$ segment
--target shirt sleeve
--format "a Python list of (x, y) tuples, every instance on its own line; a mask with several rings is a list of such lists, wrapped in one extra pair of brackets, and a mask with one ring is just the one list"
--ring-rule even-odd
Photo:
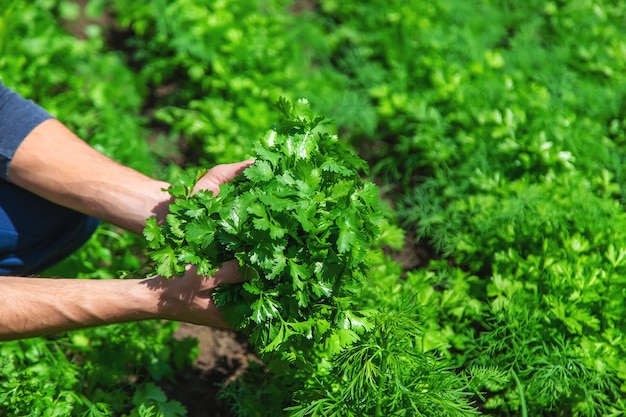
[(0, 81), (0, 179), (7, 180), (8, 171), (9, 165), (17, 149), (22, 142), (31, 131), (42, 122), (53, 117), (33, 101), (24, 99), (18, 94), (3, 85), (2, 81)]

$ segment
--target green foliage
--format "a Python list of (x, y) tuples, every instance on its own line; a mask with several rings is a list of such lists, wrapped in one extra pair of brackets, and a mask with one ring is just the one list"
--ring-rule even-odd
[(126, 45), (143, 81), (158, 92), (161, 88), (166, 92), (155, 95), (156, 109), (153, 119), (182, 137), (200, 161), (210, 164), (236, 161), (246, 158), (259, 131), (265, 130), (277, 120), (272, 104), (281, 96), (294, 98), (306, 95), (307, 91), (300, 86), (303, 82), (302, 75), (306, 68), (305, 42), (313, 42), (312, 38), (305, 36), (307, 24), (304, 20), (297, 26), (293, 25), (294, 15), (289, 12), (290, 1), (228, 0), (211, 3), (202, 0), (158, 1), (122, 1), (113, 1), (113, 8), (119, 15), (119, 26), (134, 33)]
[[(191, 193), (196, 175), (187, 183), (169, 189), (176, 199), (171, 206), (167, 223), (159, 227), (153, 220), (144, 230), (158, 272), (168, 276), (182, 273), (187, 264), (194, 263), (203, 274), (209, 274), (225, 260), (234, 256), (250, 279), (242, 285), (222, 288), (213, 297), (236, 327), (247, 335), (275, 376), (253, 375), (228, 387), (225, 395), (242, 416), (269, 415), (283, 408), (291, 416), (477, 415), (466, 398), (472, 394), (463, 379), (446, 367), (444, 362), (421, 350), (417, 343), (420, 330), (416, 304), (410, 298), (406, 305), (384, 304), (364, 309), (359, 307), (360, 293), (366, 279), (384, 218), (379, 208), (377, 186), (361, 179), (360, 174), (368, 166), (344, 144), (323, 130), (323, 118), (303, 115), (302, 110), (283, 99), (276, 103), (284, 118), (255, 148), (256, 161), (241, 177), (222, 187), (217, 197), (208, 192)], [(252, 400), (274, 403), (273, 409), (258, 410), (248, 405)], [(294, 392), (293, 398), (285, 397), (284, 392)]]
[(296, 395), (298, 405), (288, 408), (292, 417), (316, 416), (387, 416), (391, 415), (406, 416), (471, 416), (480, 414), (465, 399), (471, 395), (465, 380), (446, 367), (445, 362), (423, 352), (418, 345), (418, 336), (421, 332), (421, 327), (417, 320), (416, 305), (407, 304), (399, 311), (378, 311), (372, 319), (374, 329), (341, 352), (331, 363), (332, 367), (323, 379), (319, 378)]
[[(416, 282), (399, 280), (400, 265), (385, 256), (380, 249), (369, 253), (373, 267), (358, 298), (358, 304), (372, 325), (355, 341), (336, 354), (329, 352), (321, 345), (317, 351), (310, 352), (312, 367), (298, 367), (288, 374), (270, 373), (254, 364), (242, 377), (226, 386), (221, 395), (232, 407), (233, 412), (240, 417), (255, 417), (275, 415), (288, 415), (293, 417), (314, 416), (396, 416), (481, 415), (472, 405), (474, 394), (487, 385), (494, 386), (505, 383), (509, 379), (494, 367), (475, 366), (465, 372), (455, 369), (448, 360), (424, 350), (424, 332), (422, 312), (425, 307), (415, 295)], [(268, 404), (268, 408), (260, 409), (253, 404)]]
[(482, 400), (493, 415), (511, 415), (522, 412), (528, 415), (616, 415), (623, 412), (623, 353), (614, 329), (623, 328), (622, 286), (619, 249), (623, 246), (623, 139), (621, 99), (624, 89), (624, 54), (614, 52), (625, 45), (621, 3), (597, 1), (547, 2), (471, 2), (453, 1), (378, 3), (380, 13), (370, 13), (372, 5), (321, 2), (321, 14), (330, 18), (334, 68), (351, 77), (341, 85), (361, 93), (361, 111), (373, 112), (374, 134), (364, 129), (350, 131), (374, 166), (374, 173), (400, 190), (398, 213), (404, 227), (414, 232), (420, 245), (431, 247), (442, 260), (433, 261), (426, 269), (408, 272), (406, 280), (424, 306), (422, 344), (426, 351), (441, 352), (465, 369), (489, 365), (511, 376), (505, 383), (483, 386), (490, 393)]
[[(626, 44), (623, 2), (596, 0), (554, 1), (465, 0), (407, 1), (202, 1), (89, 1), (84, 10), (67, 0), (36, 0), (33, 4), (8, 0), (0, 15), (0, 73), (4, 82), (49, 109), (100, 150), (147, 173), (168, 179), (173, 156), (186, 168), (257, 157), (257, 165), (215, 197), (201, 194), (187, 198), (194, 178), (172, 191), (180, 196), (169, 219), (168, 243), (188, 250), (154, 252), (161, 274), (176, 274), (188, 262), (201, 264), (207, 274), (227, 258), (237, 257), (251, 278), (246, 286), (219, 292), (218, 300), (238, 307), (227, 313), (257, 340), (274, 372), (258, 364), (223, 390), (236, 416), (295, 415), (425, 415), (474, 413), (469, 403), (489, 415), (622, 415), (626, 407), (623, 393), (626, 380), (623, 303), (626, 218), (623, 211)], [(83, 337), (64, 338), (38, 359), (42, 373), (27, 371), (32, 364), (3, 354), (5, 393), (18, 392), (4, 413), (40, 409), (63, 414), (69, 409), (105, 415), (120, 404), (135, 415), (156, 414), (167, 401), (151, 383), (172, 361), (159, 353), (146, 354), (140, 373), (152, 375), (134, 397), (107, 385), (125, 372), (113, 370), (97, 397), (74, 384), (79, 367), (71, 360)], [(389, 206), (368, 205), (364, 165), (341, 152), (313, 167), (303, 159), (292, 166), (267, 141), (290, 138), (272, 106), (279, 96), (309, 98), (312, 109), (333, 119), (333, 125), (305, 118), (289, 128), (308, 129), (302, 123), (317, 123), (315, 135), (295, 134), (305, 145), (338, 132), (367, 162)], [(145, 242), (105, 226), (85, 248), (49, 273), (112, 278), (121, 270), (136, 270)], [(417, 237), (408, 248), (430, 256), (408, 271), (370, 247), (368, 226), (375, 226), (378, 244), (399, 247), (404, 235)], [(127, 340), (113, 327), (111, 333), (123, 344), (151, 351), (163, 341), (165, 353), (177, 351), (155, 334), (129, 326)], [(65, 31), (59, 22), (79, 22), (83, 13), (116, 21), (105, 26), (88, 23), (79, 39)], [(388, 219), (371, 221), (348, 213), (356, 201)], [(355, 274), (339, 280), (340, 270), (315, 266), (328, 261), (345, 265)], [(151, 246), (160, 245), (161, 231), (152, 224), (145, 230)], [(23, 352), (44, 351), (38, 339), (20, 344)], [(276, 123), (275, 134), (257, 143), (257, 133)], [(111, 359), (110, 352), (92, 360), (92, 370)], [(158, 141), (149, 141), (148, 126), (161, 132)], [(67, 373), (66, 382), (48, 384), (55, 377)], [(102, 328), (98, 338), (112, 337)], [(391, 225), (397, 218), (404, 231)]]
[(214, 198), (210, 192), (190, 193), (194, 183), (181, 187), (174, 186), (170, 191), (177, 200), (171, 205), (166, 224), (158, 228), (153, 220), (145, 231), (157, 272), (168, 277), (183, 273), (186, 264), (197, 264), (199, 273), (209, 275), (227, 259), (236, 258), (250, 279), (241, 287), (225, 288), (214, 296), (217, 303), (225, 307), (225, 314), (239, 330), (243, 330), (262, 353), (282, 352), (285, 358), (307, 360), (296, 351), (315, 344), (326, 344), (328, 351), (337, 351), (357, 338), (356, 333), (367, 327), (366, 321), (350, 309), (367, 270), (367, 252), (377, 239), (382, 216), (378, 209), (378, 193), (375, 184), (361, 179), (360, 173), (367, 166), (347, 146), (320, 128), (323, 118), (305, 117), (299, 109), (283, 99), (276, 103), (284, 118), (255, 148), (255, 163), (239, 178), (221, 187), (220, 193)]
[[(176, 402), (168, 401), (162, 391), (151, 382), (171, 377), (176, 370), (188, 363), (191, 356), (190, 345), (185, 342), (172, 342), (172, 335), (176, 327), (172, 324), (157, 326), (149, 322), (110, 326), (79, 331), (50, 340), (39, 338), (3, 343), (0, 349), (0, 414), (10, 417), (27, 415), (40, 416), (161, 416), (184, 415), (184, 408)], [(178, 410), (179, 415), (165, 410)]]

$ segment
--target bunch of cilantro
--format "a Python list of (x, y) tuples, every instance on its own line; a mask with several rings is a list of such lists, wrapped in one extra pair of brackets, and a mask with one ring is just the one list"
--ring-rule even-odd
[(293, 361), (312, 348), (333, 353), (358, 339), (358, 333), (368, 327), (367, 318), (353, 307), (368, 268), (368, 252), (377, 239), (382, 218), (379, 209), (377, 186), (361, 177), (368, 165), (335, 136), (324, 130), (324, 118), (305, 116), (306, 103), (303, 99), (294, 104), (281, 98), (276, 104), (283, 117), (267, 136), (256, 144), (254, 151), (255, 163), (244, 171), (243, 175), (222, 186), (217, 197), (209, 191), (191, 193), (196, 177), (168, 190), (175, 197), (165, 224), (159, 227), (154, 220), (149, 221), (144, 232), (157, 273), (167, 277), (181, 276), (187, 264), (197, 265), (200, 274), (210, 275), (226, 260), (236, 258), (248, 279), (244, 284), (219, 288), (213, 295), (215, 302), (224, 309), (225, 318), (246, 335), (261, 354), (278, 353), (280, 358)]

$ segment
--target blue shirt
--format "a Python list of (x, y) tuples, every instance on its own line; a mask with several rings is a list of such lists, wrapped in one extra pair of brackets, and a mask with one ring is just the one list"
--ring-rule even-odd
[(4, 86), (0, 79), (0, 178), (6, 180), (9, 164), (19, 146), (26, 136), (39, 124), (52, 116), (39, 106), (30, 100), (26, 100), (14, 92)]

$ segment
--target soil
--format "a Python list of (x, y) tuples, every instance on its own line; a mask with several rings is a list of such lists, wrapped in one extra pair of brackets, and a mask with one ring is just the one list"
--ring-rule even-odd
[(186, 407), (189, 417), (232, 417), (233, 415), (227, 406), (219, 400), (218, 395), (221, 385), (229, 382), (245, 371), (249, 361), (258, 361), (245, 339), (235, 332), (215, 329), (203, 326), (181, 323), (175, 335), (179, 339), (191, 337), (198, 340), (199, 355), (193, 365), (183, 370), (177, 375), (175, 380), (165, 382), (161, 385), (170, 400), (176, 400), (180, 402)]
[(423, 242), (416, 241), (415, 234), (413, 231), (407, 229), (405, 237), (404, 245), (402, 249), (398, 251), (389, 251), (389, 253), (396, 262), (402, 265), (403, 273), (425, 266), (435, 257), (433, 250)]

